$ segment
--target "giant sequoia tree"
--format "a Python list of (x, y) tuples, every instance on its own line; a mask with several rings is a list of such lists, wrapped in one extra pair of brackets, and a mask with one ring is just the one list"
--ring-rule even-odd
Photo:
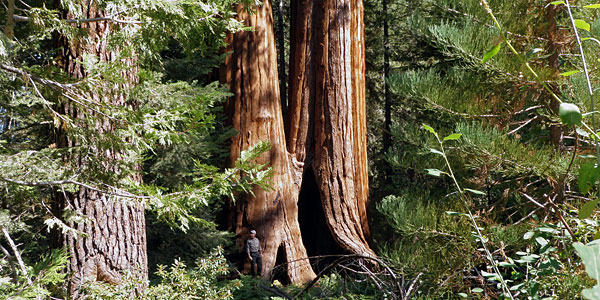
[[(265, 267), (263, 272), (269, 275), (279, 255), (287, 264), (287, 275), (292, 282), (302, 282), (314, 276), (306, 255), (334, 251), (343, 251), (368, 255), (374, 255), (367, 242), (369, 234), (366, 213), (368, 190), (366, 147), (365, 91), (364, 84), (364, 31), (362, 17), (362, 1), (358, 0), (340, 1), (292, 1), (291, 55), (289, 103), (285, 120), (280, 108), (276, 57), (270, 1), (256, 8), (256, 14), (249, 15), (242, 7), (238, 7), (239, 15), (254, 31), (232, 34), (227, 38), (233, 53), (227, 59), (222, 72), (222, 80), (229, 84), (234, 95), (227, 103), (233, 126), (240, 132), (232, 141), (231, 157), (238, 157), (240, 151), (261, 140), (271, 141), (273, 148), (259, 159), (264, 163), (269, 162), (274, 171), (272, 192), (256, 188), (253, 195), (236, 201), (234, 229), (241, 236), (240, 244), (250, 228), (256, 228), (263, 242)], [(332, 238), (337, 243), (329, 249), (319, 249), (318, 243), (325, 243)], [(311, 215), (299, 216), (299, 204), (308, 206)]]

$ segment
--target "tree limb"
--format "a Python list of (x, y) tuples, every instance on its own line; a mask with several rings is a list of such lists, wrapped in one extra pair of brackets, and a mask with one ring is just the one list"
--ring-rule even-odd
[(0, 225), (0, 227), (2, 231), (4, 236), (7, 240), (12, 250), (24, 277), (26, 278), (28, 285), (32, 285), (31, 277), (30, 279), (25, 265), (20, 254), (16, 245), (10, 236), (8, 231), (6, 227), (4, 225)]
[[(97, 17), (99, 18), (77, 19), (68, 19), (62, 20), (68, 23), (77, 23), (75, 24), (87, 23), (107, 21), (109, 21), (117, 23), (130, 24), (134, 24), (138, 25), (144, 23), (140, 21), (132, 21), (126, 20), (116, 19), (112, 17)], [(14, 15), (13, 19), (17, 22), (27, 22), (31, 21), (31, 18), (29, 17), (24, 16)]]

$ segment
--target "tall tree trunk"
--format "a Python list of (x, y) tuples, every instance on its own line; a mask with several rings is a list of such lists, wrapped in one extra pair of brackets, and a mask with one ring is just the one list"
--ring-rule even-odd
[(237, 159), (242, 151), (262, 140), (270, 141), (272, 145), (270, 151), (259, 158), (259, 163), (269, 163), (274, 172), (272, 181), (273, 191), (266, 191), (256, 187), (253, 196), (247, 195), (236, 200), (235, 232), (241, 237), (237, 241), (241, 247), (251, 228), (255, 228), (263, 248), (263, 274), (268, 277), (275, 264), (279, 248), (283, 253), (287, 264), (287, 275), (292, 282), (305, 282), (316, 276), (310, 266), (302, 239), (298, 219), (298, 208), (297, 203), (301, 180), (294, 171), (294, 167), (286, 150), (285, 137), (278, 85), (277, 64), (270, 1), (266, 1), (251, 15), (240, 5), (237, 10), (238, 16), (254, 29), (250, 32), (239, 32), (228, 36), (228, 43), (234, 53), (227, 58), (222, 73), (222, 81), (228, 83), (234, 95), (226, 104), (226, 110), (230, 114), (233, 125), (240, 133), (232, 140), (231, 159)]
[(335, 1), (315, 0), (292, 1), (294, 19), (291, 43), (290, 66), (290, 83), (288, 139), (288, 149), (299, 162), (303, 162), (305, 170), (312, 166), (321, 196), (321, 201), (327, 224), (335, 240), (346, 251), (368, 255), (374, 255), (368, 245), (369, 231), (366, 212), (368, 197), (368, 186), (366, 146), (366, 114), (363, 5), (361, 0), (339, 0)]
[[(115, 198), (86, 188), (81, 188), (76, 193), (59, 193), (62, 207), (68, 206), (81, 214), (88, 220), (69, 224), (86, 235), (78, 236), (67, 234), (62, 238), (62, 242), (68, 249), (70, 256), (70, 269), (72, 276), (70, 283), (70, 294), (73, 299), (84, 298), (79, 289), (87, 282), (96, 280), (115, 284), (120, 282), (120, 271), (129, 270), (141, 280), (147, 280), (147, 262), (144, 205), (136, 200)], [(107, 37), (115, 24), (107, 22), (81, 23), (80, 27), (88, 32), (88, 40), (69, 41), (65, 36), (57, 36), (57, 43), (61, 48), (60, 62), (67, 74), (76, 79), (86, 78), (86, 71), (80, 63), (85, 55), (92, 55), (102, 62), (115, 62), (119, 59), (116, 50), (109, 50)], [(90, 91), (87, 96), (95, 102), (119, 106), (129, 106), (125, 89), (131, 84), (137, 81), (137, 67), (135, 59), (128, 59), (124, 62), (130, 67), (121, 76), (127, 80), (123, 84), (108, 86), (98, 86), (96, 90)], [(102, 160), (101, 172), (112, 173), (119, 173), (118, 162), (127, 156), (120, 151), (112, 149), (89, 149), (89, 155), (100, 156)], [(104, 18), (104, 12), (97, 9), (97, 3), (89, 1), (80, 8), (83, 18)], [(99, 136), (109, 133), (115, 129), (113, 122), (95, 114), (98, 119), (95, 126)], [(81, 144), (64, 132), (60, 132), (57, 138), (57, 146), (65, 148), (77, 147)], [(82, 119), (91, 116), (92, 112), (74, 108), (67, 104), (61, 109), (73, 118)], [(69, 159), (78, 161), (81, 166), (87, 166), (86, 158), (74, 156)], [(141, 182), (141, 177), (138, 171), (129, 177), (132, 181)], [(63, 18), (76, 19), (74, 12), (63, 12)]]
[[(273, 143), (272, 151), (262, 156), (260, 163), (269, 162), (275, 173), (273, 179), (274, 191), (254, 190), (254, 196), (247, 196), (237, 201), (235, 230), (240, 236), (240, 247), (250, 227), (256, 227), (264, 245), (265, 276), (271, 271), (277, 256), (277, 249), (282, 245), (289, 279), (293, 282), (303, 282), (315, 276), (308, 262), (304, 243), (313, 243), (314, 236), (303, 241), (298, 218), (298, 199), (303, 179), (312, 178), (307, 172), (313, 173), (324, 216), (322, 220), (341, 249), (348, 252), (374, 256), (367, 242), (369, 234), (366, 212), (368, 193), (366, 142), (365, 68), (364, 27), (362, 16), (362, 0), (348, 1), (301, 0), (292, 3), (292, 26), (288, 116), (284, 133), (277, 83), (272, 15), (268, 1), (252, 15), (238, 9), (239, 15), (255, 30), (230, 35), (228, 41), (234, 53), (226, 59), (222, 81), (228, 83), (234, 95), (227, 104), (234, 127), (241, 132), (232, 141), (231, 158), (237, 158), (242, 150), (261, 140), (267, 140)], [(307, 182), (306, 189), (313, 185)]]

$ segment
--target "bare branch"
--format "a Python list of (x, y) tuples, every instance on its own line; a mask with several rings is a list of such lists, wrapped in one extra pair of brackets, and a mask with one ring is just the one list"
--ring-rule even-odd
[(0, 227), (12, 250), (20, 268), (29, 285), (32, 285), (31, 277), (30, 279), (25, 265), (18, 250), (17, 246), (11, 238), (7, 229), (4, 225), (0, 225)]
[(528, 120), (524, 123), (518, 127), (511, 131), (506, 134), (509, 135), (510, 135), (515, 133), (526, 126), (527, 125), (533, 121), (537, 119), (538, 119), (539, 115), (536, 115), (536, 116)]
[[(112, 17), (98, 17), (100, 18), (78, 19), (68, 19), (62, 20), (68, 23), (73, 24), (73, 23), (77, 24), (86, 23), (98, 22), (109, 21), (117, 23), (128, 24), (133, 24), (138, 25), (144, 23), (140, 21), (135, 21), (116, 19)], [(16, 22), (27, 22), (32, 21), (30, 17), (15, 15), (13, 17)]]
[[(90, 185), (76, 181), (71, 179), (55, 181), (37, 182), (29, 182), (23, 181), (7, 178), (2, 177), (0, 179), (7, 182), (25, 186), (55, 186), (59, 185), (72, 184), (76, 185), (104, 194), (112, 196), (127, 198), (140, 199), (148, 199), (152, 197), (147, 196), (143, 196), (130, 194), (126, 194), (116, 193), (99, 189)], [(111, 187), (117, 190), (117, 188)]]
[(415, 287), (418, 280), (423, 273), (421, 271), (412, 282), (403, 298), (403, 300), (405, 300), (409, 299), (410, 295), (412, 291)]

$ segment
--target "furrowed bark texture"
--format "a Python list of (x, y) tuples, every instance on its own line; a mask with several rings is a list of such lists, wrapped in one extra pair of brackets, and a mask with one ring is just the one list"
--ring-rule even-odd
[(239, 16), (255, 31), (237, 33), (227, 38), (233, 54), (227, 58), (222, 74), (222, 82), (229, 84), (234, 96), (229, 99), (227, 106), (233, 125), (240, 132), (232, 141), (231, 159), (237, 159), (241, 151), (261, 140), (273, 142), (272, 150), (261, 158), (261, 163), (270, 162), (275, 172), (273, 179), (274, 192), (257, 189), (254, 197), (248, 196), (237, 200), (235, 230), (240, 236), (239, 243), (242, 247), (250, 227), (256, 228), (265, 248), (263, 259), (265, 276), (269, 275), (276, 260), (277, 248), (282, 245), (288, 268), (288, 277), (293, 282), (305, 282), (315, 276), (307, 260), (296, 261), (307, 257), (304, 243), (315, 242), (309, 239), (303, 242), (298, 219), (298, 197), (305, 172), (314, 172), (327, 228), (344, 251), (364, 255), (375, 256), (367, 242), (369, 234), (366, 211), (368, 194), (366, 143), (365, 68), (364, 28), (362, 12), (362, 1), (354, 0), (327, 1), (323, 0), (301, 0), (292, 2), (292, 31), (288, 113), (285, 133), (280, 109), (271, 9), (268, 1), (251, 16), (238, 9)]
[[(86, 237), (67, 234), (62, 237), (62, 241), (70, 253), (70, 261), (69, 268), (72, 273), (70, 284), (70, 294), (73, 299), (85, 298), (79, 289), (88, 281), (100, 281), (116, 284), (120, 282), (120, 271), (130, 270), (144, 282), (147, 278), (147, 259), (144, 205), (136, 200), (126, 200), (108, 196), (82, 187), (75, 193), (59, 193), (62, 208), (67, 206), (82, 214), (87, 220), (82, 222), (68, 224), (87, 235)], [(61, 60), (62, 66), (72, 78), (81, 79), (86, 78), (86, 72), (80, 62), (85, 54), (90, 54), (105, 62), (115, 62), (118, 54), (108, 48), (108, 35), (113, 24), (106, 22), (81, 23), (81, 28), (89, 32), (89, 42), (70, 41), (63, 37), (57, 37), (57, 44), (62, 47)], [(123, 72), (122, 76), (127, 79), (126, 83), (108, 87), (96, 87), (103, 92), (92, 91), (87, 95), (91, 100), (118, 106), (131, 106), (126, 100), (127, 96), (122, 90), (137, 80), (137, 67), (135, 59), (119, 60), (127, 65), (127, 72)], [(100, 155), (104, 163), (98, 167), (102, 172), (119, 174), (119, 162), (125, 159), (124, 153), (113, 149), (92, 149), (89, 155)], [(81, 6), (85, 18), (95, 18), (104, 17), (104, 13), (96, 9), (96, 2), (89, 1)], [(99, 135), (111, 132), (115, 129), (113, 121), (99, 117), (95, 123), (95, 129)], [(67, 104), (60, 109), (73, 118), (86, 118), (94, 113), (79, 108), (75, 108)], [(57, 146), (62, 147), (76, 147), (80, 144), (64, 132), (60, 132), (57, 138)], [(87, 166), (88, 162), (79, 155), (69, 158), (77, 161), (80, 166)], [(129, 178), (140, 183), (141, 177), (137, 171)], [(74, 19), (72, 12), (63, 12), (63, 18)]]
[(347, 251), (358, 254), (375, 255), (368, 245), (369, 232), (366, 212), (368, 197), (368, 184), (366, 146), (366, 109), (365, 82), (363, 5), (361, 0), (297, 0), (291, 2), (295, 18), (291, 41), (289, 99), (288, 149), (299, 162), (304, 162), (305, 169), (312, 166), (321, 195), (321, 200), (327, 224), (338, 244)]
[(316, 277), (309, 263), (299, 227), (297, 202), (301, 178), (296, 177), (293, 171), (293, 166), (285, 147), (285, 137), (280, 100), (272, 16), (270, 2), (266, 0), (252, 15), (238, 6), (238, 16), (254, 29), (249, 32), (239, 32), (228, 36), (228, 43), (233, 54), (227, 58), (222, 73), (222, 81), (228, 83), (234, 95), (226, 104), (226, 110), (230, 115), (233, 127), (240, 132), (232, 141), (231, 156), (233, 160), (237, 159), (242, 151), (262, 140), (271, 141), (272, 149), (260, 157), (258, 163), (269, 163), (274, 172), (272, 181), (273, 191), (265, 191), (259, 188), (254, 189), (254, 196), (246, 195), (236, 200), (235, 229), (239, 236), (238, 243), (242, 248), (250, 228), (255, 228), (263, 246), (263, 275), (268, 278), (275, 264), (278, 250), (282, 246), (287, 264), (287, 275), (292, 282), (306, 282)]

